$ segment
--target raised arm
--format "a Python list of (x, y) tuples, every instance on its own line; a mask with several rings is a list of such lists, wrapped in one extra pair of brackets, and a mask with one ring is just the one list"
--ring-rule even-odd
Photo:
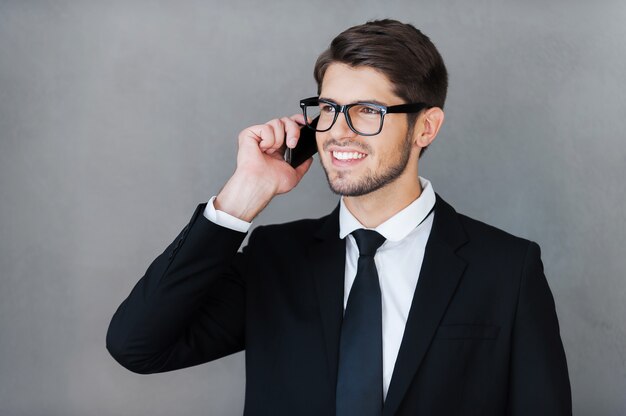
[[(127, 369), (142, 374), (169, 371), (203, 363), (244, 349), (246, 278), (247, 253), (254, 245), (254, 231), (247, 246), (241, 253), (237, 253), (246, 233), (224, 226), (217, 218), (212, 221), (204, 215), (207, 204), (199, 204), (189, 222), (170, 245), (151, 263), (146, 272), (114, 314), (107, 333), (106, 346), (113, 357)], [(307, 161), (295, 169), (282, 160), (287, 138), (290, 147), (294, 147), (299, 137), (299, 121), (303, 121), (300, 114), (290, 118), (276, 119), (262, 125), (252, 126), (240, 132), (236, 171), (217, 196), (212, 200), (214, 211), (225, 213), (241, 221), (250, 222), (276, 195), (290, 191), (297, 185), (313, 161)]]

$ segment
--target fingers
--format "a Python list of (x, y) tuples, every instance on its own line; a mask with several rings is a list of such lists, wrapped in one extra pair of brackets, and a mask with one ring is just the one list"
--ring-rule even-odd
[(278, 119), (273, 119), (262, 125), (258, 125), (252, 126), (242, 131), (239, 136), (239, 141), (252, 138), (257, 141), (260, 149), (267, 154), (272, 154), (286, 145), (292, 148), (296, 146), (300, 133), (300, 129), (304, 123), (304, 118), (301, 114), (297, 114), (290, 117), (285, 117)]
[(285, 130), (286, 145), (291, 148), (294, 148), (297, 144), (298, 139), (300, 136), (300, 129), (302, 126), (296, 120), (304, 120), (301, 114), (299, 119), (294, 116), (290, 118), (286, 117), (280, 118), (283, 123)]
[[(277, 145), (277, 136), (275, 132), (275, 127), (267, 123), (267, 124), (250, 126), (242, 131), (239, 136), (239, 143), (240, 147), (251, 138), (258, 143), (258, 147), (261, 151), (266, 153)], [(278, 136), (282, 138), (282, 135)], [(278, 147), (280, 147), (279, 143)]]
[(302, 113), (299, 113), (294, 115), (288, 118), (298, 123), (301, 127), (302, 126), (305, 124), (304, 116)]
[(272, 142), (268, 141), (268, 147), (266, 151), (267, 154), (271, 154), (283, 146), (284, 142), (285, 134), (285, 127), (283, 121), (280, 119), (274, 119), (266, 123), (268, 125), (272, 128)]

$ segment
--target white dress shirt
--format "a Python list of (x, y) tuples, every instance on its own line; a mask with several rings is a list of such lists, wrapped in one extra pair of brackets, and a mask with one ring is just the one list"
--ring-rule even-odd
[[(434, 216), (435, 193), (428, 179), (419, 178), (422, 189), (421, 195), (409, 205), (381, 224), (373, 229), (385, 237), (386, 241), (377, 251), (374, 259), (379, 277), (382, 299), (383, 371), (383, 392), (386, 397), (405, 327), (422, 264), (427, 240), (431, 232)], [(346, 238), (346, 253), (344, 291), (344, 311), (356, 274), (359, 254), (355, 239), (351, 234), (356, 229), (366, 228), (347, 209), (342, 198), (340, 202), (339, 220), (341, 240)], [(204, 217), (217, 224), (241, 232), (247, 232), (252, 224), (213, 208), (214, 195), (209, 201), (204, 212)]]

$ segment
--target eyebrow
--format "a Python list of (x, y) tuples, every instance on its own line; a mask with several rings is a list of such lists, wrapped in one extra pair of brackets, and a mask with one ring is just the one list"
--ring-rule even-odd
[[(390, 106), (389, 105), (378, 100), (374, 99), (361, 99), (348, 104), (359, 103), (368, 103), (380, 105), (386, 107)], [(317, 99), (330, 101), (337, 104), (339, 103), (335, 100), (331, 98), (321, 96)]]

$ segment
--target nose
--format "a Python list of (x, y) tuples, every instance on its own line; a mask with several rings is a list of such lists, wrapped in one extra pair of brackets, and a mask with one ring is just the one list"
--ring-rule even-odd
[(358, 134), (351, 130), (347, 122), (346, 113), (347, 112), (343, 111), (337, 115), (337, 119), (334, 124), (328, 132), (333, 138), (338, 139), (349, 137), (354, 137)]

